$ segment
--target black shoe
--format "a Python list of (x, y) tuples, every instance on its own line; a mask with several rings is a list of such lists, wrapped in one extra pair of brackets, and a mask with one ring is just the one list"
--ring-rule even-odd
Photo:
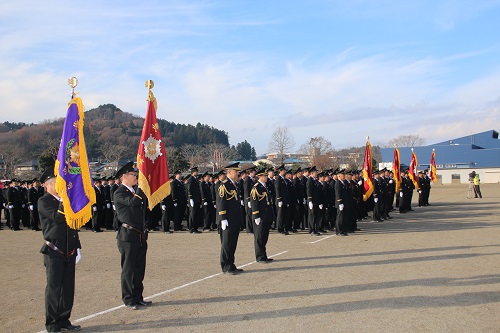
[(170, 230), (166, 230), (168, 231), (164, 231), (164, 233), (170, 234), (174, 232)]
[(285, 235), (289, 235), (289, 232), (287, 231), (282, 232), (281, 234)]
[(96, 233), (102, 232), (104, 231), (100, 229), (96, 229), (92, 231)]
[(31, 230), (35, 231), (41, 231), (41, 229), (39, 228), (36, 228)]
[(239, 274), (235, 271), (233, 270), (229, 270), (227, 271), (223, 271), (223, 274), (231, 275), (235, 275)]
[(244, 270), (243, 269), (235, 268), (234, 270), (238, 273), (242, 273)]
[(271, 263), (273, 260), (272, 258), (269, 258), (265, 259), (259, 260), (256, 262), (267, 264), (267, 263)]
[(322, 235), (318, 232), (311, 232), (310, 235), (313, 236), (319, 236)]
[(139, 308), (137, 304), (125, 304), (126, 307), (132, 310), (138, 310)]
[(81, 326), (77, 325), (71, 325), (71, 324), (65, 327), (62, 327), (61, 330), (62, 332), (67, 331), (74, 332), (79, 331), (81, 330)]
[(137, 302), (138, 305), (147, 306), (151, 305), (152, 303), (152, 301), (143, 301), (145, 300)]
[(201, 231), (197, 230), (191, 230), (190, 233), (194, 233), (198, 234), (203, 233)]
[(355, 231), (361, 231), (361, 229), (357, 228), (356, 227)]

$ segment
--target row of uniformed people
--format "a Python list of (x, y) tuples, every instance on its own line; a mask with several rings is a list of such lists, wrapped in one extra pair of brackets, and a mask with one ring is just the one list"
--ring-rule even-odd
[[(40, 231), (39, 224), (39, 220), (37, 204), (38, 200), (44, 193), (43, 187), (41, 187), (38, 179), (26, 180), (14, 179), (3, 183), (4, 187), (0, 196), (0, 216), (3, 209), (7, 227), (15, 231), (22, 230), (21, 224), (26, 228), (30, 228), (34, 231)], [(0, 230), (3, 229), (0, 224)]]
[[(320, 172), (314, 167), (302, 169), (288, 170), (282, 165), (275, 169), (271, 168), (267, 169), (267, 180), (266, 184), (270, 194), (270, 201), (274, 217), (271, 229), (277, 229), (279, 233), (284, 235), (301, 230), (308, 230), (313, 236), (333, 230), (339, 236), (358, 230), (356, 222), (367, 218), (368, 212), (373, 210), (373, 220), (378, 222), (393, 218), (388, 214), (394, 209), (395, 183), (391, 173), (386, 169), (374, 172), (372, 181), (374, 185), (373, 195), (367, 201), (363, 200), (364, 181), (360, 170), (327, 170)], [(217, 186), (225, 177), (223, 170), (216, 174), (198, 174), (198, 167), (192, 167), (189, 175), (183, 177), (180, 170), (176, 170), (171, 181), (171, 194), (152, 210), (146, 209), (146, 219), (149, 230), (156, 230), (160, 222), (162, 232), (170, 233), (174, 231), (185, 231), (182, 225), (183, 220), (187, 221), (188, 230), (192, 233), (201, 233), (200, 229), (212, 231), (216, 230), (216, 210)], [(96, 195), (96, 203), (93, 207), (93, 217), (85, 227), (96, 232), (102, 231), (100, 227), (113, 230), (113, 193), (119, 185), (119, 179), (110, 178), (94, 179), (94, 187)], [(242, 212), (241, 229), (253, 234), (250, 201), (250, 192), (257, 179), (255, 174), (256, 166), (238, 172), (238, 197)], [(414, 185), (407, 175), (407, 170), (403, 170), (399, 193), (396, 197), (396, 206), (402, 214), (411, 210), (411, 203)], [(422, 171), (420, 179), (419, 206), (427, 205), (430, 188), (430, 179)]]

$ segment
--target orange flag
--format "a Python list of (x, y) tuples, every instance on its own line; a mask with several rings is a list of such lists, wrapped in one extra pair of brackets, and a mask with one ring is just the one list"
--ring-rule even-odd
[(412, 148), (412, 155), (409, 168), (409, 176), (411, 180), (412, 180), (414, 185), (417, 190), (419, 189), (418, 182), (417, 168), (418, 164), (418, 162), (417, 157)]
[(435, 182), (437, 181), (436, 165), (435, 160), (435, 151), (434, 148), (431, 155), (430, 164), (430, 168), (429, 175), (432, 181)]
[(401, 181), (400, 162), (400, 155), (399, 151), (396, 147), (394, 150), (394, 154), (392, 170), (394, 178), (396, 183), (395, 192), (397, 193), (399, 190), (400, 185)]
[(364, 165), (363, 170), (364, 186), (363, 201), (367, 201), (370, 196), (372, 195), (374, 188), (373, 182), (372, 179), (372, 158), (371, 145), (368, 139), (367, 139), (365, 151)]
[(137, 166), (139, 170), (138, 180), (138, 184), (147, 197), (149, 209), (153, 209), (158, 203), (170, 194), (170, 190), (169, 175), (165, 148), (162, 139), (159, 126), (156, 115), (157, 104), (154, 96), (151, 90), (154, 85), (153, 80), (147, 80), (146, 85), (149, 91), (147, 110), (142, 133), (139, 145), (137, 159)]

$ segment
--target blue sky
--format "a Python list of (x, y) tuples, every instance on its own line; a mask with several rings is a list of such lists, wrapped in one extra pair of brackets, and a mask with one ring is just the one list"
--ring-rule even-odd
[(363, 145), (367, 134), (374, 145), (403, 134), (417, 134), (431, 143), (500, 127), (500, 0), (468, 1), (362, 1), (290, 0), (216, 1), (149, 1), (20, 1), (0, 3), (0, 121), (37, 122), (64, 116), (70, 92), (66, 79), (75, 75), (79, 80), (78, 90), (87, 109), (111, 102), (129, 113), (145, 116), (147, 91), (143, 84), (148, 78), (155, 81), (154, 91), (158, 101), (158, 117), (179, 123), (205, 123), (229, 132), (231, 145), (247, 139), (256, 149), (258, 154), (266, 153), (272, 133), (277, 126), (287, 126), (291, 131), (296, 142), (295, 151), (312, 136), (324, 136), (337, 148)]

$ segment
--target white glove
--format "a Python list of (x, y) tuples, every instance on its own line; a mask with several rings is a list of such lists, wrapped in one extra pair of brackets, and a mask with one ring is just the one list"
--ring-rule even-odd
[(250, 207), (251, 209), (251, 202), (249, 201), (247, 205), (249, 209)]
[(306, 203), (306, 199), (304, 197), (303, 202), (304, 206)]
[(226, 220), (222, 220), (221, 222), (221, 226), (222, 230), (226, 230), (226, 229), (228, 226), (228, 221)]
[(309, 209), (311, 209), (312, 211), (313, 207), (313, 203), (311, 202), (309, 202)]
[(323, 204), (320, 204), (319, 207), (321, 211), (323, 208)]
[(177, 203), (172, 204), (175, 206), (173, 207), (177, 207)]
[(189, 199), (191, 200), (189, 201), (192, 208), (193, 206), (194, 208), (194, 200), (193, 199)]
[(161, 208), (164, 212), (166, 209), (166, 205), (161, 205)]
[(22, 204), (22, 208), (25, 208), (25, 204)]
[(9, 209), (13, 209), (15, 207), (13, 205), (9, 205), (8, 207)]
[(6, 203), (3, 203), (3, 207), (6, 208), (7, 207)]
[(279, 202), (278, 203), (278, 207), (281, 208), (283, 204), (281, 201)]
[(107, 203), (106, 206), (107, 210), (108, 209), (111, 207), (110, 203)]
[(216, 208), (216, 204), (214, 204), (213, 207)]
[(420, 190), (417, 192), (420, 194), (423, 192)]
[(33, 211), (34, 207), (33, 205), (29, 205), (29, 210)]
[(374, 198), (374, 202), (377, 203), (378, 202), (378, 198)]
[(361, 186), (362, 185), (362, 181), (360, 181), (362, 180), (358, 181), (358, 185)]
[(389, 184), (392, 184), (393, 182), (392, 178), (389, 182)]
[(340, 204), (339, 206), (339, 210), (342, 211), (343, 211), (344, 207), (344, 204)]
[(115, 209), (116, 211), (115, 205), (112, 206), (114, 211)]
[(403, 196), (403, 192), (400, 192), (400, 196), (402, 199)]
[(240, 202), (241, 206), (244, 206), (244, 201), (242, 199)]
[(77, 253), (76, 257), (75, 264), (79, 264), (78, 263), (81, 259), (82, 255), (81, 257), (81, 252), (79, 248), (77, 248)]
[(207, 202), (204, 202), (203, 205), (206, 206), (207, 206)]
[(260, 225), (261, 219), (262, 218), (256, 218), (255, 221), (256, 225)]
[(97, 211), (97, 207), (93, 206), (95, 207), (92, 207), (93, 212), (96, 212)]

